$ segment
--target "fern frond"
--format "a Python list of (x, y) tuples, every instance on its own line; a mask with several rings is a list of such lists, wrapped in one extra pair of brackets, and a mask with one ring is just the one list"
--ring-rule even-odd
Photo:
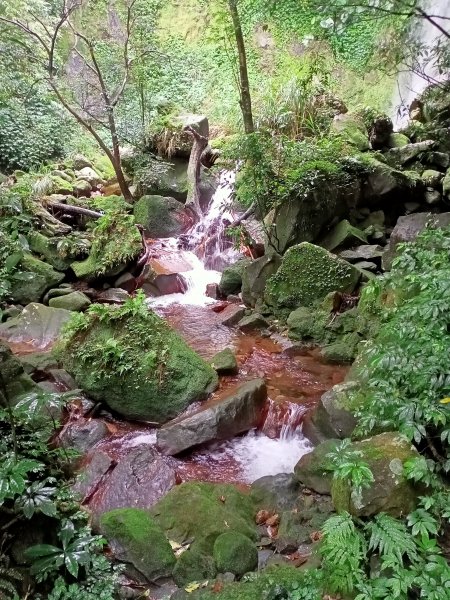
[(368, 523), (366, 528), (371, 534), (369, 542), (369, 550), (377, 551), (382, 559), (397, 563), (403, 567), (403, 559), (405, 555), (411, 560), (417, 559), (417, 550), (415, 541), (403, 522), (383, 513), (381, 513), (375, 516), (374, 520)]
[(23, 580), (23, 578), (20, 573), (16, 570), (12, 568), (3, 566), (0, 565), (0, 600), (20, 600), (15, 586), (13, 581), (19, 582)]

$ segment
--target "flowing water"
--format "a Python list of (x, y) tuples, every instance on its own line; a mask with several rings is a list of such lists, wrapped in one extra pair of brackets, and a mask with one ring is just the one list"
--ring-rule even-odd
[[(442, 81), (446, 75), (439, 72), (434, 56), (430, 56), (429, 51), (436, 48), (436, 45), (444, 39), (443, 34), (428, 20), (424, 18), (419, 18), (413, 35), (428, 51), (422, 56), (411, 57), (412, 65), (404, 66), (398, 77), (396, 91), (394, 96), (392, 114), (395, 129), (397, 130), (407, 125), (409, 118), (408, 109), (411, 104), (425, 89), (430, 83)], [(433, 20), (446, 31), (450, 31), (450, 0), (421, 0), (419, 4), (427, 14), (433, 15)]]
[[(248, 484), (262, 476), (292, 471), (299, 458), (312, 448), (302, 433), (302, 421), (306, 411), (316, 404), (322, 393), (344, 379), (346, 368), (321, 364), (314, 352), (306, 352), (294, 347), (282, 338), (276, 339), (264, 337), (258, 334), (245, 334), (221, 324), (221, 311), (227, 304), (205, 296), (206, 285), (220, 281), (220, 270), (240, 257), (224, 234), (226, 227), (236, 217), (229, 208), (235, 174), (225, 172), (203, 220), (183, 237), (183, 248), (177, 239), (162, 240), (165, 255), (159, 258), (166, 266), (183, 263), (182, 276), (186, 284), (186, 291), (148, 299), (148, 304), (163, 317), (207, 360), (226, 347), (232, 348), (237, 356), (240, 371), (236, 376), (222, 377), (217, 392), (207, 401), (206, 406), (219, 402), (241, 383), (256, 377), (262, 377), (266, 380), (269, 398), (258, 429), (228, 441), (210, 443), (181, 457), (164, 457), (165, 462), (176, 470), (178, 481), (196, 480)], [(117, 422), (110, 438), (98, 446), (116, 458), (125, 454), (132, 448), (144, 444), (155, 445), (156, 432), (146, 426), (132, 427)], [(189, 412), (198, 409), (198, 405), (191, 408)]]

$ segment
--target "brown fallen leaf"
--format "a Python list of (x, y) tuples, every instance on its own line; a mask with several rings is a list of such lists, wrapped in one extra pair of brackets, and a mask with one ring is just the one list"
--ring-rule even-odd
[(261, 525), (259, 524), (264, 524), (270, 518), (272, 513), (266, 510), (261, 510), (257, 513), (256, 518), (256, 524)]
[(273, 527), (276, 526), (278, 526), (280, 522), (280, 518), (278, 514), (274, 514), (274, 515), (270, 517), (266, 520), (266, 524)]
[(223, 590), (224, 586), (223, 582), (219, 581), (216, 581), (213, 586), (212, 588), (212, 592), (215, 593), (219, 593)]
[(309, 537), (310, 537), (311, 541), (316, 542), (321, 540), (323, 536), (322, 532), (320, 531), (315, 531), (311, 533)]

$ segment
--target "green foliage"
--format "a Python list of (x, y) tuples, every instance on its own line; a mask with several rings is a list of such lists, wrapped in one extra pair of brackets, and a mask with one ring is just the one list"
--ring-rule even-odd
[(357, 499), (361, 497), (363, 488), (369, 488), (374, 479), (373, 475), (367, 463), (361, 460), (363, 455), (362, 451), (351, 448), (351, 440), (345, 439), (338, 445), (334, 451), (327, 454), (330, 464), (330, 468), (333, 472), (333, 478), (350, 482), (352, 493)]
[(4, 554), (0, 554), (0, 598), (3, 600), (19, 600), (16, 587), (23, 579), (23, 578), (19, 571), (9, 566), (9, 560)]

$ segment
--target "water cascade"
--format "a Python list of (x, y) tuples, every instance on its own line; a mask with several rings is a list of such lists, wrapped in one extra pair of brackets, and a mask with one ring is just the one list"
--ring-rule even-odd
[[(398, 130), (407, 125), (409, 118), (408, 109), (411, 104), (425, 89), (430, 83), (442, 81), (445, 77), (443, 73), (439, 73), (435, 58), (428, 54), (444, 36), (435, 25), (425, 18), (420, 18), (417, 23), (414, 35), (425, 50), (425, 57), (412, 58), (413, 63), (402, 68), (398, 77), (392, 110), (392, 117), (395, 129)], [(450, 8), (450, 0), (421, 0), (420, 3), (424, 11), (428, 14), (433, 15), (433, 20), (445, 30), (449, 30)]]

